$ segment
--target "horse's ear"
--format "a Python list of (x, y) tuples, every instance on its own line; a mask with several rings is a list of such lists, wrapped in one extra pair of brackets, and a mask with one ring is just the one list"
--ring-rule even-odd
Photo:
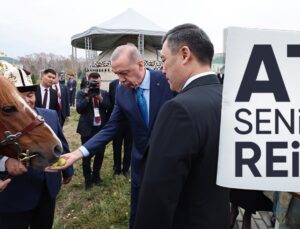
[(14, 86), (9, 80), (2, 76), (0, 76), (0, 99), (1, 103), (0, 105), (1, 107), (5, 104), (13, 105), (17, 107), (18, 105), (18, 99), (20, 96), (17, 90)]

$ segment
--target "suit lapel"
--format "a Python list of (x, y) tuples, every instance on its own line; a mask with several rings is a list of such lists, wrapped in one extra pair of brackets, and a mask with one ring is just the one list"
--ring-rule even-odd
[(42, 104), (41, 91), (40, 85), (38, 85), (36, 91), (36, 105), (37, 107), (41, 107)]

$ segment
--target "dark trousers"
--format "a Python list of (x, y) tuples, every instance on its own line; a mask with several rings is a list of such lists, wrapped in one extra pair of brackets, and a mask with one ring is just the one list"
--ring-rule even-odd
[[(130, 165), (131, 158), (132, 142), (132, 136), (129, 124), (126, 122), (127, 123), (123, 123), (119, 129), (118, 133), (115, 136), (113, 140), (113, 152), (114, 166), (114, 170), (116, 173), (120, 173), (121, 171), (128, 172)], [(122, 158), (122, 147), (123, 143), (124, 145), (123, 167), (121, 170)]]
[(132, 229), (134, 224), (137, 208), (137, 207), (139, 192), (140, 187), (139, 186), (134, 183), (136, 182), (131, 182), (131, 196), (130, 211), (129, 228), (130, 229)]
[(69, 95), (69, 105), (71, 106), (75, 106), (75, 97), (76, 91), (74, 88), (71, 92), (70, 90), (68, 91)]
[(45, 184), (42, 190), (41, 196), (37, 206), (33, 209), (28, 211), (22, 212), (0, 213), (0, 229), (28, 229), (30, 225), (30, 229), (52, 229), (53, 222), (54, 218), (55, 204), (55, 200), (50, 197), (48, 190)]
[[(82, 160), (82, 164), (83, 174), (86, 182), (90, 182), (94, 179), (96, 179), (100, 178), (100, 172), (102, 165), (104, 156), (105, 148), (106, 147), (101, 147), (95, 155), (94, 161), (93, 164), (93, 170), (91, 170), (91, 160), (93, 156), (84, 157)], [(88, 137), (85, 137), (81, 136), (81, 141), (83, 145), (86, 142), (97, 133), (99, 132), (101, 128), (99, 127), (93, 127), (92, 135)]]

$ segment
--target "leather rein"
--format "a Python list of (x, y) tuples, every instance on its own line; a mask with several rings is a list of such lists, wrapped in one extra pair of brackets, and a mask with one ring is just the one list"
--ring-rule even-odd
[[(3, 155), (17, 159), (23, 163), (28, 166), (29, 164), (30, 159), (36, 156), (38, 156), (38, 154), (32, 154), (29, 150), (25, 150), (27, 151), (23, 153), (21, 147), (17, 141), (19, 138), (27, 134), (37, 127), (41, 125), (45, 122), (43, 118), (39, 115), (36, 115), (31, 123), (24, 128), (20, 131), (19, 131), (15, 133), (10, 132), (3, 122), (0, 121), (0, 155)], [(5, 136), (1, 136), (1, 132), (3, 135)]]

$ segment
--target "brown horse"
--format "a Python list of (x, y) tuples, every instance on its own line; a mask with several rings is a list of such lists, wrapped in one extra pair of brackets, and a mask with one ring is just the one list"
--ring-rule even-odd
[[(60, 141), (52, 130), (44, 121), (44, 120), (33, 111), (22, 98), (11, 82), (2, 76), (0, 76), (0, 155), (6, 155), (10, 157), (19, 158), (26, 157), (27, 162), (34, 167), (42, 169), (57, 161), (62, 151), (62, 146)], [(23, 153), (27, 150), (27, 154)]]

